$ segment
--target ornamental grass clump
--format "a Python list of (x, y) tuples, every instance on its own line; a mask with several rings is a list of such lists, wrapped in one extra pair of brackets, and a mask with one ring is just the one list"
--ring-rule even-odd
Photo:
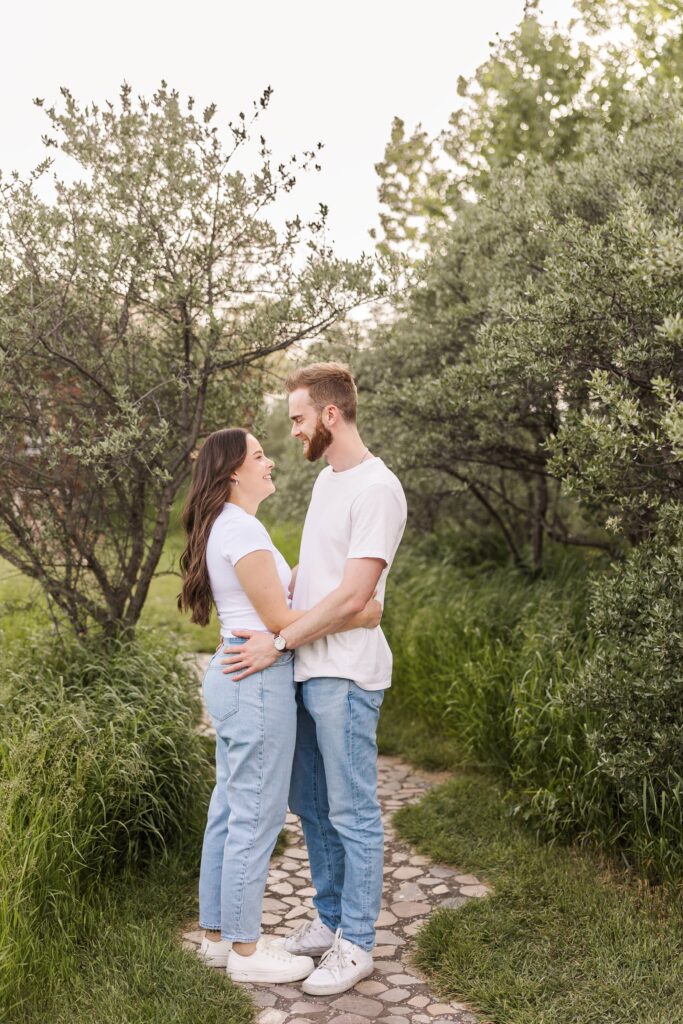
[(69, 951), (95, 925), (97, 904), (105, 887), (124, 872), (143, 868), (180, 840), (196, 840), (202, 824), (196, 816), (208, 783), (199, 737), (195, 730), (199, 710), (196, 681), (171, 644), (145, 636), (106, 642), (67, 642), (65, 649), (7, 650), (0, 668), (4, 701), (0, 742), (0, 1002), (19, 1007), (39, 985), (58, 986)]

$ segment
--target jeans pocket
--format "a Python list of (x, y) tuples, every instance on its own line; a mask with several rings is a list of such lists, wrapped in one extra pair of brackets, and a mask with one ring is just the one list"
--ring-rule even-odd
[(235, 682), (230, 675), (223, 672), (219, 662), (214, 668), (213, 664), (205, 674), (202, 688), (205, 705), (211, 717), (216, 721), (223, 721), (236, 713), (239, 708), (239, 682)]

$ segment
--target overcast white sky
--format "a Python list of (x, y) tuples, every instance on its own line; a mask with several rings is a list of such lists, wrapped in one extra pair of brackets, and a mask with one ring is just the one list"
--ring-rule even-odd
[[(67, 85), (82, 102), (115, 97), (124, 78), (137, 93), (150, 94), (163, 78), (182, 93), (193, 95), (200, 106), (216, 101), (221, 121), (228, 122), (269, 84), (275, 90), (263, 128), (276, 157), (283, 158), (320, 140), (325, 143), (321, 172), (301, 181), (296, 190), (296, 208), (303, 214), (313, 213), (319, 200), (330, 206), (330, 236), (339, 255), (353, 257), (373, 246), (367, 230), (378, 222), (374, 164), (381, 159), (393, 116), (400, 116), (411, 126), (419, 122), (436, 134), (457, 104), (456, 83), (459, 74), (469, 76), (488, 53), (488, 42), (498, 33), (507, 35), (521, 15), (524, 0), (476, 0), (467, 3), (442, 0), (363, 0), (329, 3), (319, 0), (263, 0), (259, 3), (201, 0), (122, 0), (106, 5), (84, 0), (32, 0), (5, 6), (3, 59), (0, 68), (0, 165), (4, 173), (15, 168), (25, 172), (45, 154), (39, 139), (46, 126), (45, 115), (32, 105), (33, 96), (57, 101), (59, 85)], [(545, 19), (566, 22), (571, 12), (571, 0), (543, 0)]]

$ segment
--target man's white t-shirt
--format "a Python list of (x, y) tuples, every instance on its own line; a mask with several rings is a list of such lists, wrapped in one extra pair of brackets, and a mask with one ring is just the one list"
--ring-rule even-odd
[[(347, 559), (368, 557), (382, 559), (387, 563), (377, 585), (377, 600), (383, 603), (387, 576), (405, 528), (407, 509), (403, 489), (398, 479), (379, 458), (375, 457), (346, 471), (334, 472), (331, 466), (326, 467), (316, 479), (304, 526), (299, 564), (292, 604), (293, 609), (309, 609), (341, 584)], [(381, 628), (357, 629), (329, 635), (295, 650), (295, 680), (302, 681), (319, 677), (338, 677), (352, 680), (364, 690), (386, 689), (391, 683), (392, 655)]]
[(251, 603), (240, 583), (234, 567), (241, 558), (256, 550), (272, 551), (286, 601), (292, 571), (283, 556), (273, 544), (267, 530), (258, 519), (233, 503), (228, 502), (213, 523), (207, 544), (206, 558), (211, 588), (221, 626), (221, 633), (224, 638), (231, 636), (233, 627), (267, 631), (266, 627)]

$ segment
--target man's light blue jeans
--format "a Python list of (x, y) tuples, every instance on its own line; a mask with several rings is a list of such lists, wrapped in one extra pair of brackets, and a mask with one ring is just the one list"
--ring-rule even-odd
[[(293, 654), (287, 651), (268, 669), (237, 682), (222, 671), (221, 660), (224, 656), (222, 644), (209, 665), (203, 681), (204, 700), (216, 731), (216, 784), (211, 798), (204, 838), (199, 881), (200, 927), (221, 932), (222, 939), (244, 942), (256, 941), (261, 933), (262, 903), (272, 850), (285, 821), (288, 791), (296, 734), (296, 685), (293, 679)], [(228, 643), (245, 642), (233, 637)]]
[(380, 911), (383, 877), (383, 830), (377, 791), (377, 755), (376, 732), (384, 691), (365, 691), (350, 680), (339, 678), (316, 678), (297, 684), (297, 738), (289, 800), (290, 809), (300, 817), (306, 841), (316, 895), (313, 900), (321, 920), (333, 931), (341, 927), (343, 937), (370, 951), (375, 941), (374, 925)]

